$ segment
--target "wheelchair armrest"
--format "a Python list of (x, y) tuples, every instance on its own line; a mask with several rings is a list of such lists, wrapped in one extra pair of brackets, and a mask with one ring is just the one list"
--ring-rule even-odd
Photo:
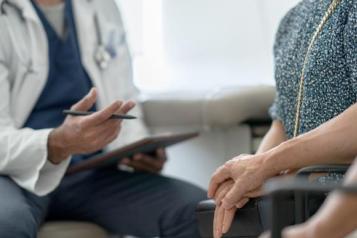
[[(231, 228), (228, 233), (223, 236), (227, 238), (230, 237), (257, 237), (263, 232), (262, 227), (259, 222), (261, 218), (260, 219), (260, 215), (256, 201), (250, 201), (237, 213), (232, 224)], [(199, 203), (197, 207), (196, 212), (198, 220), (200, 233), (202, 238), (213, 238), (213, 220), (215, 208), (215, 202), (212, 200), (207, 200)]]
[(291, 178), (275, 178), (271, 179), (265, 183), (264, 188), (267, 194), (271, 195), (288, 193), (293, 192), (315, 192), (320, 193), (318, 192), (324, 193), (329, 192), (337, 188), (337, 185), (325, 184), (327, 185), (321, 186), (321, 184), (317, 184), (309, 182), (302, 178), (297, 177), (293, 177)]
[(307, 176), (313, 173), (334, 173), (345, 174), (348, 169), (350, 166), (350, 164), (337, 164), (335, 165), (315, 165), (306, 167), (301, 169), (297, 172), (297, 176)]
[[(304, 168), (299, 171), (296, 178), (293, 178), (289, 181), (278, 178), (270, 180), (265, 186), (266, 191), (269, 193), (275, 202), (279, 200), (280, 202), (286, 200), (286, 195), (290, 194), (298, 194), (298, 191), (303, 192), (326, 193), (336, 189), (347, 192), (349, 191), (354, 192), (355, 188), (343, 187), (338, 187), (334, 185), (319, 186), (312, 183), (309, 183), (304, 179), (298, 176), (307, 176), (313, 173), (327, 173), (332, 172), (344, 174), (350, 165), (318, 165)], [(262, 217), (260, 217), (260, 213), (257, 209), (256, 201), (251, 201), (246, 206), (239, 210), (239, 211), (234, 219), (231, 229), (225, 237), (236, 237), (242, 234), (241, 232), (250, 228), (253, 230), (261, 230), (262, 226), (256, 227), (252, 227), (253, 223), (258, 221), (262, 222)], [(199, 227), (202, 238), (211, 238), (213, 233), (213, 225), (212, 225), (215, 207), (215, 204), (213, 200), (207, 200), (199, 203), (196, 210), (197, 218), (198, 216)], [(250, 214), (250, 220), (249, 224), (241, 223), (245, 221), (244, 217), (248, 217), (248, 214)], [(286, 205), (285, 207), (279, 204), (280, 209), (287, 215)], [(257, 234), (244, 234), (248, 237), (257, 237), (259, 233)], [(254, 216), (251, 216), (253, 212)], [(255, 218), (255, 221), (251, 220)]]
[(287, 226), (286, 221), (286, 217), (284, 217), (285, 211), (281, 208), (281, 204), (286, 201), (288, 197), (292, 195), (294, 196), (295, 218), (295, 222), (299, 223), (304, 221), (306, 215), (303, 210), (305, 210), (304, 200), (305, 198), (305, 194), (313, 193), (314, 194), (324, 194), (333, 191), (339, 191), (343, 193), (353, 194), (357, 194), (357, 185), (344, 185), (328, 184), (321, 186), (321, 184), (310, 183), (304, 179), (300, 178), (296, 178), (284, 179), (275, 178), (268, 181), (264, 186), (265, 190), (269, 195), (271, 199), (271, 211), (270, 215), (272, 238), (280, 238), (282, 229)]
[(210, 211), (214, 210), (216, 206), (214, 200), (203, 200), (205, 201), (201, 201), (198, 205), (196, 211), (199, 212), (203, 212)]

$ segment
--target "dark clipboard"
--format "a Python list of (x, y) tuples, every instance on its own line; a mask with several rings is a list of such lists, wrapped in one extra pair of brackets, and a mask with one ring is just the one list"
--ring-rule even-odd
[(138, 153), (153, 153), (156, 149), (161, 148), (165, 148), (196, 137), (200, 134), (197, 132), (192, 133), (176, 134), (168, 134), (149, 137), (140, 140), (109, 152), (102, 153), (86, 160), (80, 162), (69, 167), (66, 173), (67, 175), (76, 173), (87, 170), (94, 169), (102, 168), (117, 164), (121, 159), (125, 158), (129, 158)]

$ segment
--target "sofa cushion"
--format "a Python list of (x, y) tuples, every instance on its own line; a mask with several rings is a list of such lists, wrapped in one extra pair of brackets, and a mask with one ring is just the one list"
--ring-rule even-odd
[(108, 238), (108, 233), (103, 229), (97, 225), (91, 223), (83, 222), (75, 222), (66, 221), (62, 222), (51, 222), (45, 223), (38, 234), (38, 238)]

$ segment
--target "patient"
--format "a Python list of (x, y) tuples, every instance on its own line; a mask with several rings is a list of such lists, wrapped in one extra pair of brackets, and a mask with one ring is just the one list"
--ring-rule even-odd
[[(357, 152), (357, 42), (357, 0), (327, 0), (315, 1), (303, 0), (287, 14), (281, 22), (278, 30), (274, 47), (275, 69), (275, 74), (277, 93), (275, 101), (270, 111), (273, 121), (272, 125), (261, 145), (257, 154), (253, 155), (241, 155), (227, 162), (215, 171), (210, 183), (208, 195), (216, 201), (216, 207), (214, 225), (214, 237), (220, 237), (227, 232), (237, 209), (243, 207), (250, 199), (261, 195), (260, 188), (266, 180), (272, 177), (293, 172), (303, 167), (316, 164), (343, 163), (351, 163)], [(334, 178), (334, 174), (328, 174)]]

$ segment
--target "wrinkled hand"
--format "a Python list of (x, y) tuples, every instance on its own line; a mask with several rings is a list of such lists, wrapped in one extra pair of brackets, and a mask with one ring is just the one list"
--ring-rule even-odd
[(227, 233), (233, 221), (235, 214), (237, 210), (245, 206), (249, 202), (250, 198), (261, 196), (262, 192), (261, 188), (252, 192), (248, 193), (231, 209), (227, 210), (222, 207), (222, 200), (226, 195), (234, 186), (234, 182), (231, 178), (222, 183), (218, 188), (213, 199), (215, 200), (216, 206), (214, 219), (213, 223), (214, 233), (214, 238), (220, 238), (223, 234)]
[[(131, 101), (126, 102), (116, 101), (105, 108), (88, 116), (84, 116), (76, 117), (68, 115), (62, 125), (52, 131), (49, 136), (48, 143), (49, 154), (48, 159), (53, 163), (57, 164), (68, 158), (71, 154), (80, 154), (91, 153), (101, 149), (118, 137), (121, 127), (121, 120), (111, 119), (110, 118), (113, 113), (120, 113), (125, 114), (135, 106), (135, 103)], [(97, 97), (97, 93), (96, 89), (92, 89), (83, 99), (71, 107), (71, 110), (82, 111), (87, 111), (95, 104)]]
[(219, 238), (223, 235), (222, 234), (226, 233), (231, 225), (232, 222), (236, 211), (235, 207), (229, 210), (224, 209), (221, 205), (221, 201), (229, 190), (233, 187), (235, 181), (231, 180), (225, 180), (227, 181), (223, 182), (217, 190), (214, 197), (215, 203), (216, 201), (216, 206), (214, 215), (213, 226), (214, 238)]
[(241, 202), (244, 198), (248, 197), (247, 194), (254, 194), (259, 193), (261, 187), (266, 179), (273, 176), (274, 174), (271, 169), (264, 166), (264, 161), (260, 155), (241, 155), (225, 163), (223, 166), (219, 167), (213, 175), (209, 185), (208, 196), (212, 198), (216, 197), (217, 190), (225, 181), (230, 179), (234, 181), (234, 184), (231, 189), (227, 192), (222, 200), (222, 204), (221, 206), (227, 210), (229, 210), (234, 207)]
[(153, 173), (157, 173), (161, 172), (167, 160), (165, 149), (158, 149), (155, 155), (154, 156), (145, 154), (136, 154), (132, 159), (126, 158), (122, 160), (120, 164), (131, 167), (132, 168), (137, 171), (148, 172)]

